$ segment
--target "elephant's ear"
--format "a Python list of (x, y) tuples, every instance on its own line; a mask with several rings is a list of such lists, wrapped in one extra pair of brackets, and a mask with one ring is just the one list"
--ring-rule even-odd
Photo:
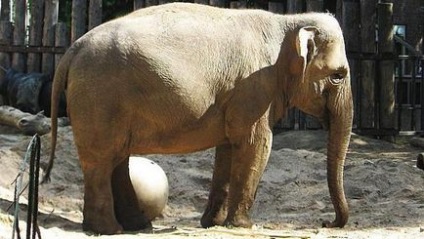
[(296, 47), (297, 53), (300, 58), (302, 58), (301, 65), (302, 63), (301, 70), (302, 72), (301, 77), (302, 81), (304, 77), (304, 76), (307, 66), (311, 61), (316, 54), (315, 36), (318, 32), (318, 28), (310, 26), (306, 27), (300, 28), (296, 38)]

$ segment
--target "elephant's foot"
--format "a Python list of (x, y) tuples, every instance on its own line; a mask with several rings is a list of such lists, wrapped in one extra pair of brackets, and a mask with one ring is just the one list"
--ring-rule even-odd
[(83, 230), (92, 232), (104, 235), (121, 234), (123, 231), (123, 227), (116, 222), (116, 220), (109, 220), (105, 218), (100, 218), (100, 217), (93, 220), (89, 220), (85, 218), (84, 219), (82, 225)]
[(152, 227), (151, 221), (149, 220), (141, 213), (134, 212), (134, 213), (127, 214), (117, 213), (117, 219), (118, 221), (122, 226), (125, 231), (134, 231), (146, 229), (151, 229)]
[(203, 215), (201, 219), (201, 225), (203, 228), (207, 228), (215, 226), (223, 226), (227, 215), (226, 211), (220, 210), (218, 212), (214, 212), (211, 210), (206, 210)]
[(124, 230), (129, 231), (133, 231), (151, 228), (152, 226), (150, 221), (144, 214), (140, 209), (136, 195), (129, 176), (128, 162), (128, 158), (127, 158), (115, 168), (112, 177), (112, 188), (114, 203), (114, 209), (116, 217), (118, 221), (122, 226)]
[(230, 227), (239, 227), (248, 228), (252, 228), (253, 224), (251, 221), (250, 217), (246, 214), (240, 214), (233, 217), (228, 217), (226, 221), (224, 223), (225, 226)]
[(336, 220), (332, 222), (328, 221), (324, 221), (322, 224), (322, 227), (329, 228), (334, 228), (336, 227), (343, 228), (347, 222), (347, 219), (346, 221)]

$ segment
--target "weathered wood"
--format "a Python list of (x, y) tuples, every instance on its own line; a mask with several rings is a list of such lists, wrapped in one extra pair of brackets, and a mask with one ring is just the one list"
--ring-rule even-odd
[(2, 0), (1, 3), (0, 20), (1, 21), (9, 21), (11, 20), (10, 15), (10, 1), (8, 0)]
[(42, 114), (40, 113), (36, 115), (31, 115), (33, 114), (23, 112), (17, 109), (10, 106), (0, 106), (0, 124), (11, 126), (21, 130), (24, 134), (28, 135), (32, 135), (36, 133), (40, 135), (44, 135), (50, 131), (50, 120)]
[(194, 3), (200, 4), (209, 5), (209, 0), (194, 0)]
[(307, 0), (306, 3), (306, 11), (309, 12), (321, 12), (323, 11), (324, 1), (322, 0)]
[(160, 5), (165, 4), (171, 2), (171, 0), (158, 0), (158, 4)]
[(345, 38), (346, 46), (346, 51), (360, 52), (360, 39), (359, 41), (360, 33), (360, 9), (359, 2), (353, 1), (344, 1), (342, 9), (342, 26)]
[(244, 9), (248, 6), (246, 6), (246, 1), (240, 0), (242, 1), (231, 1), (230, 4), (230, 8), (235, 9)]
[[(12, 41), (12, 29), (13, 27), (11, 22), (9, 21), (0, 21), (0, 44), (10, 44)], [(5, 69), (9, 68), (11, 63), (11, 58), (9, 53), (0, 52), (0, 68), (1, 66), (0, 73), (0, 82), (2, 78), (3, 79), (6, 73)], [(2, 95), (1, 97), (0, 95), (0, 105), (4, 104)]]
[(226, 1), (224, 0), (210, 0), (209, 3), (212, 6), (224, 8), (226, 7)]
[[(0, 21), (0, 44), (6, 44), (4, 45), (11, 44), (12, 42), (12, 32), (13, 26), (11, 22), (9, 21)], [(8, 53), (0, 52), (0, 66), (4, 68), (9, 68), (11, 64), (11, 60), (10, 53)], [(3, 77), (5, 72), (2, 70), (0, 70), (0, 79)]]
[[(375, 94), (376, 66), (375, 61), (366, 59), (368, 60), (362, 60), (361, 64), (359, 84), (360, 90), (359, 100), (360, 105), (358, 110), (360, 110), (359, 127), (362, 128), (377, 128), (376, 121), (376, 107), (375, 103), (376, 101)], [(376, 31), (375, 27), (376, 19), (376, 5), (379, 0), (370, 0), (366, 1), (360, 1), (361, 24), (360, 33), (360, 48), (362, 53), (371, 54), (376, 54), (376, 37), (375, 33)]]
[[(15, 0), (15, 7), (14, 22), (13, 41), (13, 45), (22, 46), (24, 45), (25, 37), (25, 18), (26, 4), (26, 0)], [(21, 72), (25, 72), (26, 69), (25, 64), (25, 55), (21, 53), (14, 53), (12, 59), (12, 67), (16, 70)]]
[[(42, 41), (44, 46), (55, 46), (55, 25), (58, 20), (58, 14), (59, 0), (46, 0), (45, 3), (44, 22), (43, 33), (43, 37)], [(42, 72), (48, 74), (53, 74), (55, 64), (54, 55), (46, 53), (42, 55)]]
[[(379, 100), (380, 104), (379, 111), (379, 127), (382, 129), (395, 129), (395, 96), (394, 85), (395, 81), (394, 76), (394, 60), (381, 60), (379, 63), (379, 74), (380, 78), (379, 81), (380, 95)], [(377, 17), (378, 15), (378, 53), (381, 55), (393, 53), (393, 44), (394, 46), (393, 37), (393, 3), (379, 3)], [(393, 142), (394, 141), (394, 137), (389, 136), (383, 139)]]
[(302, 12), (302, 2), (304, 1), (298, 0), (287, 0), (287, 13), (298, 13)]
[(363, 60), (361, 63), (361, 76), (359, 80), (360, 84), (360, 93), (359, 97), (360, 103), (360, 111), (359, 128), (376, 128), (375, 120), (376, 121), (375, 113), (376, 108), (375, 101), (375, 80), (376, 74), (375, 70), (376, 64), (375, 66), (375, 61), (369, 60)]
[(145, 7), (155, 6), (159, 4), (158, 0), (145, 0)]
[(286, 12), (285, 2), (273, 1), (269, 1), (271, 2), (268, 2), (268, 11), (275, 13), (277, 13), (282, 14)]
[(135, 10), (145, 7), (145, 0), (134, 0), (134, 10)]
[[(55, 31), (55, 46), (58, 47), (65, 47), (69, 46), (69, 30), (64, 22), (59, 22), (56, 24)], [(56, 68), (63, 54), (56, 54), (55, 57), (55, 66)]]
[(87, 0), (73, 0), (72, 3), (72, 8), (71, 35), (71, 42), (75, 41), (84, 34), (87, 30), (86, 26), (87, 18)]
[(102, 0), (90, 0), (89, 3), (89, 9), (88, 26), (88, 30), (90, 30), (99, 25), (102, 23)]
[[(42, 45), (43, 29), (42, 30), (43, 22), (44, 0), (33, 0), (31, 5), (30, 12), (31, 16), (30, 20), (29, 35), (29, 46), (38, 46)], [(41, 68), (41, 54), (35, 53), (28, 54), (27, 67), (27, 72), (40, 72)]]

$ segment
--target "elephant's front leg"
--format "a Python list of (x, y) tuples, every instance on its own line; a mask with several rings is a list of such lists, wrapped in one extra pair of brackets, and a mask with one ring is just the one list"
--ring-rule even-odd
[(139, 208), (137, 197), (130, 179), (129, 172), (129, 158), (125, 158), (114, 170), (112, 176), (112, 184), (114, 204), (114, 208), (116, 217), (119, 223), (123, 226), (124, 230), (134, 231), (151, 227), (151, 222), (146, 218), (144, 214)]
[(229, 192), (228, 213), (225, 224), (240, 227), (251, 227), (252, 223), (250, 219), (249, 213), (255, 199), (257, 187), (267, 163), (270, 154), (272, 142), (272, 133), (268, 125), (267, 120), (263, 119), (256, 123), (252, 128), (249, 136), (242, 137), (235, 141), (233, 141), (231, 175)]
[(215, 161), (214, 165), (214, 169), (211, 188), (207, 207), (201, 219), (201, 224), (203, 228), (211, 227), (217, 225), (223, 225), (225, 220), (227, 216), (227, 207), (229, 186), (231, 169), (231, 153), (232, 149), (230, 144), (224, 144), (216, 147)]

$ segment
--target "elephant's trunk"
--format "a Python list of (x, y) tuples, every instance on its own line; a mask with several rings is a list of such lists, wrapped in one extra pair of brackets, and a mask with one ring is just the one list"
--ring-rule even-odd
[(343, 227), (347, 223), (349, 214), (348, 209), (348, 205), (345, 197), (343, 185), (343, 177), (344, 163), (350, 139), (353, 116), (353, 103), (349, 77), (347, 77), (343, 85), (338, 86), (334, 91), (329, 92), (327, 104), (329, 124), (329, 133), (327, 151), (327, 178), (330, 195), (337, 216), (333, 222), (325, 222), (322, 226), (329, 227)]

